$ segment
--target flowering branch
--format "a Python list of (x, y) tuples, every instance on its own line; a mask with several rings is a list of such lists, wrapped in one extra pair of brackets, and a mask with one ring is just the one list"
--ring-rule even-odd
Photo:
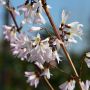
[[(59, 40), (61, 40), (61, 38), (59, 32), (56, 27), (49, 12), (47, 6), (46, 8), (47, 3), (46, 5), (46, 0), (42, 0), (43, 7), (45, 11), (50, 22), (56, 35)], [(75, 67), (72, 61), (70, 56), (65, 47), (64, 44), (60, 44), (69, 62), (74, 71), (75, 74), (77, 78), (78, 84), (79, 82), (80, 88), (81, 88), (79, 77), (79, 76)], [(81, 90), (82, 90), (83, 89), (81, 89)]]
[[(57, 66), (59, 63), (59, 61), (62, 61), (61, 57), (59, 54), (58, 50), (62, 49), (67, 59), (70, 64), (71, 68), (73, 69), (74, 75), (70, 75), (70, 79), (70, 80), (59, 86), (61, 90), (74, 90), (76, 81), (78, 83), (81, 90), (88, 90), (90, 86), (90, 81), (88, 80), (87, 79), (85, 84), (82, 80), (81, 82), (82, 66), (83, 61), (82, 63), (81, 61), (80, 76), (78, 73), (66, 47), (72, 43), (77, 43), (76, 37), (77, 37), (82, 40), (81, 36), (83, 33), (82, 29), (83, 25), (78, 22), (73, 22), (69, 24), (66, 23), (67, 20), (69, 16), (63, 9), (62, 14), (62, 20), (59, 29), (57, 29), (55, 24), (49, 12), (50, 5), (47, 5), (46, 0), (25, 0), (24, 4), (21, 5), (17, 7), (17, 9), (9, 5), (9, 0), (7, 2), (3, 0), (0, 0), (0, 2), (3, 6), (7, 7), (6, 8), (9, 12), (13, 20), (15, 25), (4, 25), (3, 28), (4, 29), (3, 33), (5, 37), (9, 42), (10, 40), (10, 44), (12, 51), (13, 55), (17, 56), (17, 57), (22, 59), (20, 60), (26, 60), (31, 63), (35, 64), (36, 68), (34, 71), (26, 71), (25, 73), (25, 77), (27, 77), (27, 84), (28, 82), (31, 86), (35, 86), (35, 88), (37, 87), (41, 78), (43, 78), (46, 82), (48, 86), (49, 86), (51, 90), (54, 90), (53, 86), (50, 83), (48, 79), (50, 79), (51, 75), (50, 70), (51, 68), (55, 68), (59, 70), (61, 72), (66, 74), (64, 75), (69, 75), (67, 72), (65, 72), (57, 67)], [(50, 33), (49, 32), (43, 25), (41, 28), (41, 25), (46, 23), (46, 21), (42, 15), (42, 14), (43, 8), (50, 22), (52, 27), (55, 34), (55, 36)], [(40, 36), (39, 32), (35, 38), (32, 38), (32, 34), (31, 32), (36, 31), (41, 31), (39, 30), (44, 30), (49, 34), (48, 37), (44, 37), (42, 36), (44, 35)], [(24, 33), (23, 30), (21, 33), (21, 28), (26, 24), (31, 24), (30, 26), (30, 30), (31, 35), (30, 36), (25, 33), (26, 31), (26, 29)], [(15, 15), (19, 15), (19, 17), (22, 13), (24, 16), (24, 17), (20, 24), (21, 26), (19, 27), (15, 17)], [(86, 53), (88, 54), (85, 54), (85, 61), (87, 64), (88, 68), (90, 68), (90, 53)], [(33, 25), (35, 26), (32, 26)]]

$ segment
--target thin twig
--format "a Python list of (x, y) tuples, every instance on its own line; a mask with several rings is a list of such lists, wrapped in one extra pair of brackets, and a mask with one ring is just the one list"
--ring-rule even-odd
[(7, 6), (6, 7), (10, 14), (13, 20), (18, 32), (20, 33), (20, 31), (22, 27), (19, 27), (17, 23), (13, 13), (12, 10), (8, 9), (11, 8), (9, 4), (11, 2), (8, 0), (7, 2)]
[(47, 83), (51, 90), (55, 90), (54, 89), (50, 83), (49, 82), (47, 78), (46, 77), (45, 75), (44, 78), (44, 79)]

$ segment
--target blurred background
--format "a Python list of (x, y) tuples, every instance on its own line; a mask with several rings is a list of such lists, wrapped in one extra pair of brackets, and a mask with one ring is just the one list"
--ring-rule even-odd
[[(27, 80), (24, 76), (24, 72), (29, 70), (33, 70), (34, 69), (33, 66), (25, 61), (22, 62), (21, 60), (15, 57), (11, 54), (11, 51), (9, 45), (9, 41), (8, 43), (5, 39), (4, 41), (3, 34), (2, 25), (7, 24), (5, 25), (10, 25), (10, 24), (12, 21), (10, 17), (8, 12), (7, 12), (3, 6), (0, 6), (0, 90), (43, 90), (48, 90), (48, 86), (44, 83), (46, 82), (41, 81), (38, 87), (38, 88), (34, 89), (36, 88), (29, 86), (30, 85), (26, 83), (26, 79)], [(67, 50), (69, 51), (75, 65), (79, 73), (80, 63), (80, 62), (85, 52), (86, 52), (90, 51), (90, 16), (90, 0), (47, 0), (48, 4), (53, 8), (51, 9), (50, 10), (51, 14), (58, 29), (61, 19), (61, 14), (63, 9), (70, 12), (70, 17), (68, 21), (69, 23), (73, 21), (78, 21), (84, 25), (83, 31), (84, 33), (82, 38), (83, 38), (82, 40), (78, 40), (78, 44), (74, 44)], [(50, 80), (49, 80), (55, 89), (55, 90), (59, 90), (58, 87), (59, 85), (63, 83), (68, 79), (71, 77), (69, 76), (68, 76), (55, 69), (54, 69), (50, 71), (53, 75)], [(65, 58), (62, 59), (64, 59), (61, 63), (60, 61), (59, 67), (71, 75), (72, 74), (72, 70), (69, 65), (69, 64)], [(83, 66), (83, 70), (81, 78), (84, 80), (89, 79), (90, 81), (90, 71), (87, 67), (85, 63)], [(23, 0), (11, 0), (12, 5), (16, 6), (15, 7), (23, 3), (25, 1)], [(51, 27), (49, 22), (47, 18), (44, 13), (44, 17), (46, 18), (47, 22), (47, 26)], [(18, 20), (18, 16), (17, 18), (17, 22), (19, 22)], [(28, 30), (26, 27), (24, 30)], [(80, 90), (77, 88), (76, 86), (76, 90)]]

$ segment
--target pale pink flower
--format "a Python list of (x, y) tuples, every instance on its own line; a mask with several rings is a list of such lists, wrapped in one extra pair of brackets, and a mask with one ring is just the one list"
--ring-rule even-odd
[(87, 79), (85, 84), (83, 81), (81, 82), (80, 83), (82, 90), (90, 90), (90, 81), (88, 80)]
[(56, 49), (54, 52), (53, 50), (53, 59), (54, 57), (57, 61), (59, 65), (59, 61), (63, 61), (60, 59), (60, 56), (57, 51)]
[(45, 24), (46, 22), (44, 18), (41, 14), (42, 13), (36, 12), (34, 16), (34, 20), (33, 23), (38, 24)]
[(89, 69), (90, 67), (90, 52), (89, 52), (85, 54), (87, 55), (86, 56), (84, 60), (86, 63)]
[(2, 5), (6, 5), (6, 0), (0, 0), (0, 4)]
[(29, 78), (27, 80), (27, 84), (28, 82), (31, 86), (35, 86), (35, 89), (39, 83), (39, 78), (36, 74), (35, 72), (25, 72), (25, 77)]
[(75, 86), (75, 82), (76, 84), (75, 80), (70, 80), (69, 82), (67, 81), (59, 86), (60, 89), (63, 90), (74, 90)]
[(45, 68), (42, 74), (40, 75), (42, 76), (46, 76), (49, 80), (50, 78), (50, 74), (51, 76), (49, 68)]
[(26, 33), (22, 33), (17, 36), (17, 37), (14, 41), (10, 43), (12, 50), (13, 54), (16, 55), (17, 55), (17, 57), (21, 58), (21, 60), (27, 59), (27, 58), (30, 53), (31, 48), (32, 50), (32, 42), (28, 36), (26, 35), (24, 34)]
[(16, 32), (17, 30), (15, 26), (10, 26), (4, 25), (3, 28), (4, 32), (3, 30), (4, 38), (7, 39), (9, 41), (13, 41), (16, 37)]
[[(67, 38), (67, 41), (65, 41), (66, 46), (68, 46), (72, 43), (77, 43), (77, 39), (75, 38), (80, 38), (78, 39), (82, 40), (83, 30), (82, 29), (83, 25), (78, 22), (73, 22), (67, 25), (71, 27), (68, 29), (68, 32), (71, 34), (67, 34), (65, 37), (66, 40)], [(67, 30), (67, 29), (66, 28), (66, 30)]]
[(51, 76), (49, 68), (44, 68), (44, 67), (41, 63), (37, 62), (35, 62), (35, 65), (37, 65), (37, 67), (41, 69), (43, 72), (39, 75), (42, 76), (46, 76), (49, 80), (50, 78), (50, 74)]
[(62, 22), (60, 23), (65, 24), (66, 23), (69, 17), (69, 13), (64, 10), (62, 12)]
[[(20, 7), (18, 8), (20, 12), (24, 12), (24, 19), (21, 24), (24, 25), (22, 24), (29, 23), (33, 23), (31, 22), (35, 23), (39, 23), (35, 21), (39, 21), (34, 19), (38, 19), (38, 15), (36, 18), (37, 9), (40, 14), (42, 11), (42, 7), (41, 0), (37, 1), (33, 1), (29, 3), (28, 3), (25, 5), (18, 6)], [(40, 20), (42, 18), (41, 14), (40, 16), (39, 14)], [(40, 21), (39, 22), (40, 24)]]

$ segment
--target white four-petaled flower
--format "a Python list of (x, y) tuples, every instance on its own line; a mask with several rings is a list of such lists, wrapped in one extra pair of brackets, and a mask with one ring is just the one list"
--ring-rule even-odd
[(12, 41), (16, 38), (16, 32), (17, 30), (15, 26), (10, 26), (4, 25), (3, 28), (4, 31), (3, 32), (5, 39), (11, 42)]
[(32, 50), (32, 42), (28, 36), (24, 33), (22, 33), (18, 35), (13, 42), (10, 43), (11, 47), (12, 47), (12, 51), (14, 55), (18, 55), (16, 56), (22, 59), (21, 60), (27, 59), (27, 58), (30, 53), (31, 48)]
[(60, 89), (63, 90), (74, 90), (76, 81), (74, 80), (70, 80), (69, 82), (67, 81), (59, 86)]
[(27, 79), (27, 83), (30, 83), (31, 86), (35, 86), (35, 89), (39, 83), (39, 78), (36, 74), (35, 72), (25, 72), (25, 76), (29, 79)]
[(82, 90), (90, 90), (90, 81), (88, 80), (87, 79), (85, 84), (82, 80), (80, 83)]

